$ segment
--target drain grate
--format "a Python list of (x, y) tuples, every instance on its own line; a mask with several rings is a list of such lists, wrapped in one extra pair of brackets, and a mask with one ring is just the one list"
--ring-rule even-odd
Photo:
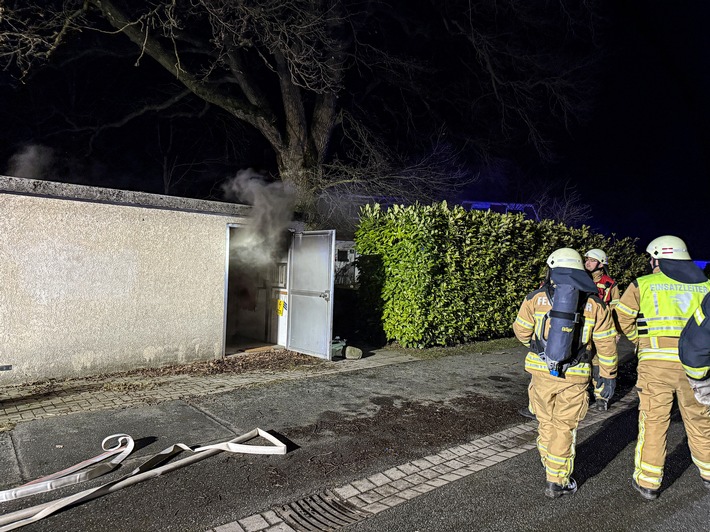
[(276, 513), (290, 526), (298, 532), (322, 532), (336, 530), (369, 517), (373, 514), (360, 509), (328, 491), (321, 493), (293, 502), (276, 509)]

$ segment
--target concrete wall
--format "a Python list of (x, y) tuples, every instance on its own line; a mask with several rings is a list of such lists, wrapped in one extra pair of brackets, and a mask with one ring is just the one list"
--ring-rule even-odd
[[(13, 371), (0, 372), (0, 384), (30, 382), (48, 378), (61, 378), (207, 359), (222, 356), (224, 339), (225, 275), (228, 223), (244, 223), (248, 207), (176, 198), (142, 194), (130, 193), (70, 185), (50, 184), (58, 189), (48, 193), (46, 182), (0, 177), (0, 364), (13, 364)], [(82, 200), (68, 199), (84, 195)]]

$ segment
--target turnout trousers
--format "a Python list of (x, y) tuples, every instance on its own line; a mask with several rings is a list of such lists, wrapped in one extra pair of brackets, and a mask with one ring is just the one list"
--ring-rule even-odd
[(594, 395), (596, 402), (602, 399), (601, 393), (602, 389), (599, 385), (598, 381), (599, 373), (599, 365), (598, 356), (595, 354), (592, 360), (592, 386)]
[(639, 401), (638, 439), (635, 454), (633, 478), (640, 486), (656, 490), (660, 488), (662, 480), (666, 455), (666, 442), (674, 396), (676, 396), (687, 437), (693, 463), (697, 466), (703, 479), (710, 481), (710, 409), (696, 401), (683, 368), (680, 363), (672, 365), (661, 363), (655, 366), (652, 361), (639, 361), (637, 370), (638, 374), (637, 389)]
[(546, 480), (563, 485), (568, 483), (574, 467), (576, 433), (579, 422), (586, 414), (589, 406), (588, 379), (569, 379), (554, 377), (545, 372), (533, 371), (528, 391), (531, 410), (536, 416), (539, 423), (537, 445), (546, 473)]

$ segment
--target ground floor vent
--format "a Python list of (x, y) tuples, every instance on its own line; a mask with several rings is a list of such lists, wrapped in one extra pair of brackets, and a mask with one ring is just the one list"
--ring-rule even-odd
[(371, 513), (364, 511), (345, 501), (330, 492), (326, 491), (288, 504), (276, 509), (276, 513), (290, 526), (298, 532), (314, 532), (335, 531), (371, 516)]

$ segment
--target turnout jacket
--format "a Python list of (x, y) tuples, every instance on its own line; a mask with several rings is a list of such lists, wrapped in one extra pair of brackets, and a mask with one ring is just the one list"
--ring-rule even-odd
[(682, 331), (679, 338), (679, 357), (688, 377), (695, 380), (704, 380), (710, 378), (710, 292), (704, 296), (700, 305), (694, 310), (693, 314)]
[(680, 362), (678, 350), (679, 337), (686, 323), (710, 289), (710, 284), (704, 276), (679, 280), (673, 273), (667, 274), (663, 272), (664, 266), (662, 260), (661, 271), (640, 277), (633, 282), (624, 293), (616, 307), (617, 318), (621, 330), (629, 340), (636, 342), (638, 346), (638, 360), (651, 363), (655, 366), (666, 367), (677, 367)]
[[(605, 378), (616, 378), (618, 362), (615, 337), (617, 333), (610, 309), (595, 295), (580, 294), (580, 299), (588, 298), (583, 304), (580, 322), (575, 325), (579, 328), (579, 344), (573, 347), (574, 353), (585, 353), (580, 362), (566, 371), (565, 378), (571, 382), (588, 382), (591, 375), (592, 346), (596, 347), (600, 369), (600, 375)], [(540, 371), (550, 374), (548, 367), (533, 348), (536, 339), (546, 339), (550, 328), (550, 319), (545, 319), (547, 314), (552, 308), (552, 303), (548, 297), (546, 288), (544, 286), (527, 295), (521, 306), (513, 326), (513, 330), (517, 339), (530, 349), (525, 359), (525, 370), (530, 373)]]
[(617, 283), (601, 270), (595, 270), (592, 274), (592, 279), (599, 291), (599, 296), (602, 301), (613, 308), (620, 301), (620, 290)]

